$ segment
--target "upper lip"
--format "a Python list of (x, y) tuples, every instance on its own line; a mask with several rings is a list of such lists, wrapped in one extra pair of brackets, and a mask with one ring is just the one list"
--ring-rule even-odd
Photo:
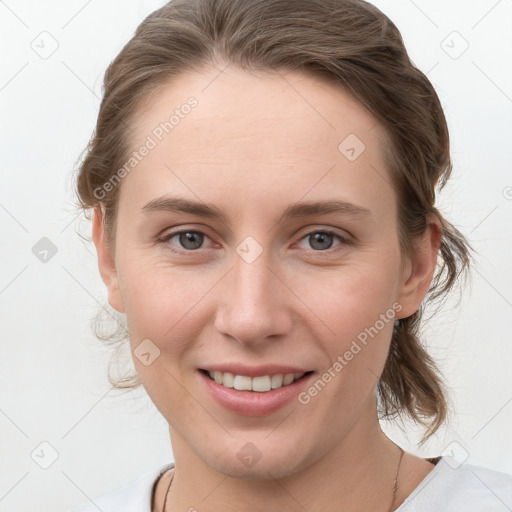
[(249, 366), (238, 363), (225, 363), (221, 364), (209, 365), (199, 368), (211, 372), (216, 371), (233, 373), (231, 374), (236, 375), (254, 377), (269, 375), (272, 376), (278, 374), (284, 374), (282, 375), (297, 373), (305, 373), (312, 370), (287, 365), (267, 364), (256, 366)]

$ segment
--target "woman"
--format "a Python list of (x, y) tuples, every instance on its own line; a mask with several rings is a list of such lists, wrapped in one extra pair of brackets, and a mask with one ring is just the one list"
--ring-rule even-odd
[(495, 510), (512, 503), (512, 476), (465, 464), (458, 466), (451, 457), (419, 458), (396, 445), (380, 429), (379, 418), (407, 415), (425, 426), (424, 442), (438, 430), (447, 417), (446, 391), (434, 363), (420, 343), (418, 332), (424, 305), (444, 296), (470, 264), (470, 245), (435, 206), (435, 193), (446, 183), (451, 171), (447, 126), (440, 102), (430, 82), (409, 60), (398, 29), (377, 8), (361, 0), (251, 0), (174, 0), (149, 16), (107, 70), (96, 130), (79, 170), (77, 190), (81, 208), (93, 210), (93, 238), (110, 305), (125, 315), (136, 374), (117, 386), (143, 386), (168, 423), (175, 461), (77, 510), (172, 511), (185, 510), (290, 511)]

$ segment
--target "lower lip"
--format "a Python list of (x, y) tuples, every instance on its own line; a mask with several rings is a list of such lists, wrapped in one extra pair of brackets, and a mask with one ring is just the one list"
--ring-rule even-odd
[(288, 385), (266, 392), (240, 391), (233, 388), (227, 388), (217, 383), (202, 372), (198, 371), (201, 377), (212, 397), (221, 405), (227, 409), (236, 413), (248, 416), (262, 416), (270, 414), (278, 410), (294, 399), (307, 384), (314, 373), (308, 374)]

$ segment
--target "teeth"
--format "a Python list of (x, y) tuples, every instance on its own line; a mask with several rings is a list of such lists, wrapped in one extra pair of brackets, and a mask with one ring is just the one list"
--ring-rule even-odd
[(273, 375), (271, 379), (271, 385), (272, 389), (278, 388), (282, 386), (283, 384), (283, 375), (281, 374), (276, 374), (278, 375)]
[(252, 389), (252, 379), (249, 377), (237, 375), (234, 378), (233, 387), (238, 390), (247, 390), (251, 391)]
[(269, 391), (272, 389), (271, 386), (271, 377), (267, 375), (268, 376), (261, 376), (250, 379), (248, 380), (252, 380), (251, 387), (252, 391), (263, 392)]
[(287, 385), (292, 383), (294, 379), (294, 374), (286, 374), (283, 379), (283, 385)]
[(233, 388), (241, 391), (245, 390), (259, 392), (265, 392), (285, 386), (302, 377), (305, 373), (278, 374), (271, 376), (270, 375), (260, 376), (253, 378), (247, 376), (237, 375), (228, 372), (212, 371), (208, 371), (209, 375), (217, 383), (229, 388)]

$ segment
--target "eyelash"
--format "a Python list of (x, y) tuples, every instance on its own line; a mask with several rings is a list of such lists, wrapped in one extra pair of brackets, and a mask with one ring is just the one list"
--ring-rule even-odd
[[(320, 255), (337, 253), (338, 251), (342, 250), (343, 246), (349, 246), (353, 244), (352, 240), (342, 236), (335, 232), (328, 229), (319, 229), (308, 232), (300, 238), (300, 241), (314, 234), (320, 233), (323, 234), (330, 235), (337, 238), (342, 242), (339, 248), (322, 250), (310, 249), (306, 252)], [(167, 243), (173, 238), (184, 233), (192, 233), (204, 235), (205, 237), (210, 238), (206, 234), (200, 231), (192, 229), (183, 229), (171, 232), (156, 240), (159, 243)], [(182, 255), (184, 254), (198, 252), (201, 248), (190, 250), (185, 249), (181, 250), (176, 250), (169, 244), (170, 250), (174, 253)]]

